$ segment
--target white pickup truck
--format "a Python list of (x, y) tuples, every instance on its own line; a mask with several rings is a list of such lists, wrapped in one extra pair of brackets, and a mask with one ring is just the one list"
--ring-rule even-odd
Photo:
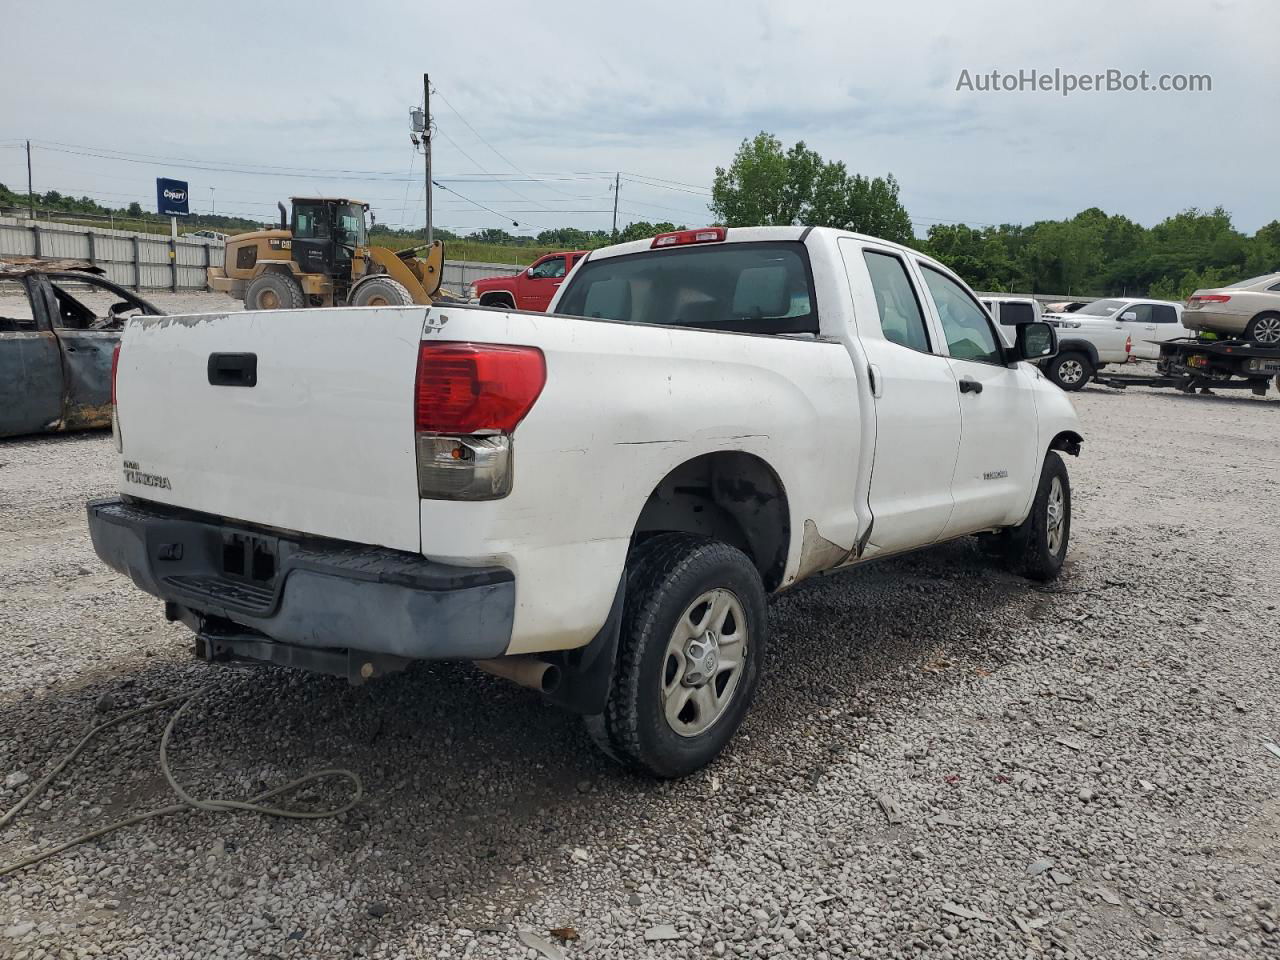
[(983, 532), (1017, 570), (1048, 579), (1061, 569), (1070, 533), (1070, 486), (1060, 451), (1077, 454), (1082, 438), (1073, 405), (1031, 362), (1052, 354), (1056, 335), (1045, 323), (1020, 325), (1015, 348), (1004, 347), (970, 290), (950, 271), (912, 249), (833, 229), (709, 227), (596, 250), (576, 267), (545, 314), (455, 304), (133, 318), (123, 336), (114, 372), (115, 432), (121, 460), (120, 497), (88, 504), (89, 526), (98, 556), (164, 602), (167, 617), (191, 625), (202, 657), (280, 663), (364, 680), (423, 659), (472, 660), (579, 713), (612, 756), (659, 777), (683, 776), (710, 761), (733, 735), (750, 703), (765, 658), (767, 597), (816, 574)]
[(1094, 301), (1071, 313), (1044, 315), (1044, 320), (1059, 330), (1059, 353), (1041, 364), (1049, 378), (1065, 390), (1073, 391), (1081, 389), (1107, 364), (1123, 364), (1131, 360), (1159, 360), (1161, 342), (1191, 336), (1190, 331), (1181, 324), (1183, 305), (1173, 302), (1134, 298), (1114, 298)]

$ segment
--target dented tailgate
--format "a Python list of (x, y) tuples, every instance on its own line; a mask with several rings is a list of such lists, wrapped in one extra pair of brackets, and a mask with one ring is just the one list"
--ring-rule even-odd
[(414, 439), (414, 386), (418, 347), (427, 308), (418, 306), (402, 308), (340, 308), (136, 318), (130, 321), (123, 338), (116, 383), (122, 454), (121, 493), (246, 522), (314, 535), (414, 551), (420, 547)]

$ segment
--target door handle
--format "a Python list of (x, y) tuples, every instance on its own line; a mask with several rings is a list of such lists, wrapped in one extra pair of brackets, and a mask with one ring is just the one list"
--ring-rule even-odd
[(207, 367), (208, 381), (211, 385), (235, 387), (255, 387), (257, 378), (257, 355), (252, 353), (213, 353), (209, 355)]
[(976, 380), (969, 378), (963, 378), (959, 380), (959, 388), (961, 393), (971, 393), (980, 394), (983, 390), (983, 384)]
[(879, 398), (883, 396), (883, 385), (881, 372), (878, 364), (869, 364), (868, 371), (871, 390), (873, 398)]

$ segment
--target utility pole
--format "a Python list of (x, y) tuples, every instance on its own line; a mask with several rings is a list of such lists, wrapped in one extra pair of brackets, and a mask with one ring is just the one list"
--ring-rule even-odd
[(34, 197), (32, 183), (31, 145), (29, 138), (26, 142), (26, 153), (28, 180), (29, 214), (30, 219), (34, 221), (35, 217), (34, 204)]
[(424, 152), (425, 206), (426, 242), (429, 246), (433, 241), (432, 210), (432, 156), (431, 133), (431, 115), (429, 97), (429, 75), (425, 72), (423, 76), (424, 90), (424, 126), (423, 135)]
[(620, 172), (615, 172), (615, 178), (613, 214), (612, 239), (616, 240), (618, 234), (617, 225), (618, 198), (620, 187)]

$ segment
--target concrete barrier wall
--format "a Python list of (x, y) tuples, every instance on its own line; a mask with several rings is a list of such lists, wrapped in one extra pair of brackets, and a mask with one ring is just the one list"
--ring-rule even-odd
[[(106, 278), (122, 286), (138, 290), (207, 290), (206, 267), (223, 263), (224, 245), (221, 241), (179, 237), (176, 241), (162, 235), (6, 217), (0, 217), (0, 256), (20, 256), (86, 260), (104, 269)], [(523, 268), (516, 265), (447, 260), (444, 265), (443, 285), (455, 294), (464, 294), (471, 283), (484, 277), (516, 274)]]

